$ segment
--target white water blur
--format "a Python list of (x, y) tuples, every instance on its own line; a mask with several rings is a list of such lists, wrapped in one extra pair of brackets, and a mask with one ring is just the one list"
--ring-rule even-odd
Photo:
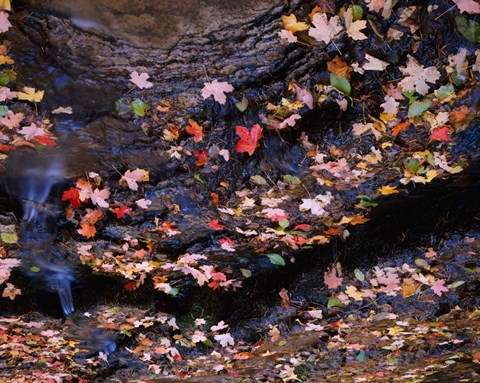
[(7, 190), (11, 197), (19, 202), (23, 211), (19, 242), (23, 251), (23, 265), (28, 274), (41, 280), (43, 288), (57, 292), (64, 315), (69, 316), (74, 310), (73, 299), (71, 289), (71, 283), (74, 278), (73, 272), (68, 264), (53, 246), (53, 242), (55, 234), (55, 227), (50, 224), (53, 208), (48, 206), (47, 202), (54, 185), (64, 182), (64, 170), (63, 161), (58, 152), (54, 152), (47, 149), (40, 151), (20, 149), (10, 154), (6, 169), (6, 176)]

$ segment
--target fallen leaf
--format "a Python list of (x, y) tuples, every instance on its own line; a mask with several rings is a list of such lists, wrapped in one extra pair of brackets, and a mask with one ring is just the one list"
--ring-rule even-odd
[(298, 38), (290, 31), (286, 29), (282, 29), (282, 30), (278, 32), (279, 37), (282, 39), (286, 40), (290, 43), (294, 43), (298, 42)]
[(453, 141), (453, 139), (449, 135), (453, 132), (452, 131), (449, 127), (445, 126), (437, 128), (434, 128), (430, 136), (430, 140), (442, 141), (447, 142)]
[(63, 114), (61, 113), (68, 114), (72, 114), (73, 112), (73, 110), (71, 106), (67, 106), (69, 107), (59, 107), (53, 110), (52, 113), (53, 114)]
[(337, 274), (337, 270), (338, 269), (334, 268), (329, 272), (324, 272), (324, 282), (326, 286), (330, 289), (335, 289), (342, 285), (344, 279), (339, 277)]
[(366, 27), (366, 20), (353, 21), (353, 8), (350, 6), (344, 14), (345, 25), (347, 31), (347, 35), (354, 40), (362, 40), (367, 39), (367, 36), (360, 31)]
[(343, 29), (340, 23), (340, 19), (337, 15), (329, 19), (325, 13), (314, 13), (312, 20), (313, 27), (310, 28), (308, 34), (313, 38), (318, 41), (322, 41), (329, 45), (332, 39), (336, 37)]
[(383, 195), (398, 194), (399, 192), (396, 186), (393, 187), (391, 186), (386, 185), (378, 189), (381, 194)]
[(194, 150), (193, 153), (197, 158), (197, 161), (195, 162), (195, 166), (198, 166), (196, 167), (202, 166), (208, 163), (209, 160), (208, 155), (208, 151), (205, 149), (201, 149), (203, 150)]
[(465, 12), (471, 14), (479, 14), (480, 12), (480, 4), (474, 0), (453, 0), (454, 2), (457, 6), (461, 13)]
[(9, 15), (7, 12), (1, 11), (0, 14), (0, 33), (3, 33), (8, 31), (12, 26), (8, 19)]
[(140, 74), (136, 71), (135, 71), (130, 74), (130, 81), (141, 89), (145, 89), (153, 87), (153, 83), (147, 81), (149, 77), (150, 76), (146, 73), (142, 73)]
[(407, 66), (399, 68), (402, 73), (407, 76), (400, 81), (399, 85), (403, 91), (412, 92), (417, 92), (421, 95), (426, 95), (428, 92), (430, 87), (426, 82), (433, 84), (440, 78), (440, 72), (434, 67), (430, 67), (424, 68), (418, 64), (413, 57), (409, 56), (408, 59)]
[(206, 99), (212, 95), (216, 101), (223, 105), (226, 103), (226, 97), (225, 93), (232, 92), (234, 89), (229, 83), (225, 82), (219, 82), (216, 80), (214, 80), (210, 83), (205, 83), (201, 93), (203, 98)]
[(194, 142), (200, 142), (203, 138), (204, 136), (203, 131), (203, 127), (199, 126), (197, 122), (192, 119), (189, 119), (188, 121), (190, 125), (185, 128), (186, 132), (189, 134), (194, 136)]
[(90, 238), (94, 237), (96, 233), (96, 229), (93, 225), (88, 222), (84, 222), (79, 226), (82, 228), (77, 230), (78, 233), (86, 237), (86, 238)]
[(262, 138), (262, 133), (263, 129), (257, 124), (252, 126), (250, 132), (246, 127), (240, 126), (236, 126), (236, 133), (241, 139), (236, 143), (235, 148), (236, 151), (241, 153), (246, 152), (251, 156), (260, 145), (258, 141)]
[(208, 227), (209, 227), (215, 230), (222, 230), (226, 227), (225, 226), (219, 223), (218, 220), (213, 220), (208, 223)]
[(152, 201), (147, 199), (141, 198), (143, 199), (140, 199), (135, 202), (137, 205), (138, 206), (144, 209), (147, 209), (150, 204), (151, 206), (152, 202)]
[(431, 288), (437, 296), (442, 296), (442, 292), (446, 292), (450, 291), (448, 289), (445, 285), (445, 280), (441, 279), (439, 279), (435, 281), (435, 282), (431, 287)]
[(39, 102), (43, 99), (44, 93), (46, 91), (36, 91), (35, 88), (28, 87), (24, 87), (22, 91), (18, 93), (18, 99), (21, 100), (25, 100), (33, 102)]
[(15, 287), (13, 284), (9, 283), (7, 283), (5, 288), (2, 294), (2, 297), (12, 299), (10, 300), (14, 300), (17, 295), (21, 295), (21, 290), (16, 288)]
[(68, 190), (64, 191), (61, 201), (70, 201), (71, 206), (74, 208), (79, 208), (81, 205), (80, 198), (79, 189), (72, 187)]
[(308, 30), (309, 28), (308, 24), (304, 22), (299, 22), (294, 14), (292, 14), (288, 16), (282, 14), (282, 21), (284, 28), (292, 33), (296, 33), (295, 32)]

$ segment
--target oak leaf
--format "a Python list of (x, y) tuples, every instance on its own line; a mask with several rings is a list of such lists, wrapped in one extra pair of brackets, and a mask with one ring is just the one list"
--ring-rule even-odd
[(236, 143), (235, 148), (236, 151), (241, 153), (246, 152), (251, 156), (260, 145), (258, 141), (262, 138), (262, 133), (263, 129), (257, 124), (252, 126), (250, 132), (246, 127), (240, 126), (236, 126), (236, 133), (241, 139)]

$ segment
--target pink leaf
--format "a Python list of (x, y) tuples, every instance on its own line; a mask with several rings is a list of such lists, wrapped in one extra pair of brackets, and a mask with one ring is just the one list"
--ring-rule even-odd
[(325, 272), (324, 275), (324, 282), (330, 290), (331, 289), (335, 289), (339, 287), (343, 282), (343, 278), (340, 278), (337, 274), (337, 269), (333, 268), (329, 273)]
[(441, 279), (438, 279), (431, 287), (431, 288), (434, 292), (436, 295), (441, 296), (442, 294), (442, 292), (448, 292), (448, 288), (445, 285), (445, 280)]
[(0, 33), (3, 33), (8, 31), (12, 26), (8, 19), (9, 16), (7, 12), (1, 11), (0, 14)]
[(149, 205), (153, 204), (151, 203), (153, 202), (147, 199), (142, 199), (144, 198), (137, 200), (136, 203), (138, 206), (144, 209), (147, 209)]
[(136, 85), (141, 89), (151, 88), (154, 84), (148, 81), (149, 76), (147, 73), (143, 73), (139, 74), (137, 71), (133, 71), (135, 72), (132, 72), (130, 76), (131, 76), (130, 81)]
[(466, 12), (470, 14), (476, 14), (480, 13), (480, 4), (477, 2), (473, 0), (454, 0), (454, 1), (461, 13)]
[(225, 93), (232, 92), (234, 89), (229, 83), (225, 82), (219, 82), (216, 80), (214, 80), (210, 83), (204, 83), (204, 87), (201, 94), (204, 99), (206, 99), (212, 95), (216, 101), (223, 105), (226, 103), (226, 97)]

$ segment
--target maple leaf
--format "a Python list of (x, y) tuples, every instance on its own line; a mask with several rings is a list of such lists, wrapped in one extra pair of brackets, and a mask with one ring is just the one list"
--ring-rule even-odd
[(218, 334), (214, 336), (215, 340), (216, 340), (220, 343), (222, 347), (226, 347), (229, 345), (233, 346), (235, 343), (234, 339), (233, 338), (230, 334), (231, 333), (227, 333), (225, 334)]
[(241, 153), (246, 152), (251, 156), (260, 145), (258, 141), (262, 138), (262, 133), (263, 129), (257, 124), (252, 126), (250, 132), (246, 127), (240, 126), (236, 126), (236, 133), (241, 139), (236, 143), (235, 148), (236, 151)]
[(384, 113), (388, 115), (393, 117), (397, 115), (398, 111), (399, 104), (394, 98), (387, 95), (384, 99), (386, 101), (380, 105), (384, 111)]
[(365, 58), (367, 61), (367, 63), (363, 64), (362, 68), (365, 70), (372, 71), (381, 71), (385, 70), (388, 65), (391, 65), (387, 62), (383, 61), (368, 54), (365, 54)]
[(299, 207), (300, 212), (301, 211), (306, 211), (310, 210), (313, 215), (322, 216), (325, 212), (324, 208), (320, 202), (314, 199), (302, 199), (302, 203)]
[(292, 127), (296, 125), (296, 120), (302, 119), (300, 118), (302, 117), (298, 114), (292, 114), (292, 115), (279, 124), (278, 129), (282, 129), (288, 126), (290, 126)]
[(8, 31), (12, 26), (8, 19), (9, 16), (7, 12), (1, 11), (0, 14), (0, 33), (3, 33)]
[(324, 272), (324, 282), (326, 286), (330, 289), (335, 289), (342, 285), (344, 279), (337, 276), (337, 270), (338, 269), (334, 268), (329, 272)]
[(471, 14), (476, 14), (480, 13), (480, 4), (477, 2), (473, 0), (453, 0), (454, 2), (457, 6), (461, 13), (465, 12)]
[(201, 149), (203, 150), (194, 150), (193, 153), (197, 158), (197, 161), (195, 162), (195, 166), (201, 166), (207, 164), (209, 160), (208, 155), (208, 151), (205, 149)]
[(290, 43), (294, 43), (298, 42), (298, 38), (290, 31), (286, 29), (282, 29), (282, 30), (278, 32), (279, 37), (286, 40)]
[(11, 4), (11, 0), (0, 0), (0, 10), (8, 11), (12, 11)]
[(104, 208), (108, 208), (109, 206), (108, 202), (104, 201), (110, 196), (110, 192), (106, 189), (100, 190), (97, 187), (92, 193), (90, 196), (92, 203), (99, 206)]
[(7, 100), (8, 100), (19, 97), (17, 92), (13, 92), (7, 87), (0, 87), (0, 101), (3, 102)]
[(357, 301), (362, 301), (363, 299), (363, 295), (361, 291), (357, 290), (357, 288), (356, 287), (352, 285), (348, 285), (346, 288), (345, 293), (351, 298)]
[(44, 129), (40, 127), (39, 127), (34, 123), (30, 124), (32, 125), (26, 126), (25, 126), (20, 130), (17, 132), (25, 136), (25, 140), (29, 141), (38, 136), (42, 136), (46, 135), (46, 133)]
[(150, 76), (146, 73), (142, 73), (140, 74), (136, 71), (135, 71), (130, 74), (130, 81), (141, 89), (145, 89), (153, 87), (153, 83), (147, 81), (149, 77)]
[(445, 285), (445, 280), (441, 279), (439, 279), (435, 281), (435, 282), (431, 287), (431, 288), (434, 292), (436, 295), (441, 296), (442, 294), (442, 292), (448, 292), (448, 288)]
[(81, 206), (79, 190), (76, 188), (72, 187), (68, 190), (64, 191), (63, 195), (62, 196), (62, 201), (70, 201), (71, 206), (74, 208), (78, 208)]
[(123, 206), (117, 207), (114, 209), (112, 209), (112, 212), (116, 215), (118, 219), (122, 218), (125, 214), (129, 214), (132, 210), (131, 208), (125, 206), (125, 205), (121, 205)]
[(267, 218), (274, 222), (280, 221), (288, 218), (289, 214), (282, 209), (276, 208), (267, 208), (262, 210), (263, 215), (264, 213), (264, 218)]
[(2, 297), (12, 299), (10, 300), (14, 300), (17, 295), (21, 295), (21, 290), (16, 288), (15, 287), (13, 284), (9, 283), (7, 283), (5, 288), (2, 294)]
[(21, 100), (25, 100), (33, 102), (39, 102), (43, 99), (44, 93), (46, 91), (36, 91), (35, 88), (28, 87), (24, 87), (22, 91), (18, 93), (18, 99)]
[(235, 246), (235, 244), (230, 238), (226, 237), (226, 238), (219, 239), (219, 243), (221, 244), (221, 248), (227, 251), (231, 252), (235, 252), (234, 244)]
[(449, 127), (445, 126), (437, 128), (434, 128), (430, 136), (430, 140), (434, 140), (448, 142), (453, 141), (453, 139), (449, 135), (453, 132), (452, 131)]
[(9, 110), (6, 115), (5, 117), (0, 118), (0, 124), (10, 129), (18, 128), (20, 124), (25, 117), (23, 113), (15, 113)]
[(152, 201), (147, 199), (143, 199), (143, 198), (136, 201), (135, 202), (137, 205), (138, 206), (144, 209), (148, 209), (148, 206), (152, 204)]
[(354, 40), (363, 40), (368, 38), (364, 33), (360, 32), (362, 29), (366, 28), (366, 20), (360, 20), (353, 22), (353, 8), (349, 7), (347, 11), (344, 13), (345, 27), (346, 25), (347, 35)]
[(380, 132), (375, 128), (373, 123), (368, 123), (364, 124), (360, 123), (354, 123), (352, 126), (354, 135), (359, 136), (364, 134), (370, 132), (374, 135), (376, 140), (378, 141), (381, 137), (381, 132)]
[(185, 128), (187, 129), (185, 129), (187, 133), (194, 136), (194, 142), (199, 142), (202, 140), (204, 136), (203, 131), (203, 127), (199, 126), (197, 122), (192, 119), (189, 119), (188, 121), (190, 125)]
[(288, 16), (282, 14), (282, 21), (284, 28), (292, 33), (294, 33), (298, 31), (304, 31), (309, 29), (309, 25), (304, 22), (298, 22), (296, 16), (292, 14)]
[(213, 220), (208, 223), (208, 227), (209, 227), (215, 230), (222, 230), (226, 227), (225, 226), (219, 223), (218, 220)]
[(222, 330), (228, 327), (228, 326), (223, 320), (217, 323), (217, 324), (210, 327), (210, 331), (215, 332)]
[(314, 28), (310, 28), (308, 34), (316, 40), (326, 42), (324, 43), (329, 44), (331, 40), (343, 30), (343, 28), (340, 24), (340, 18), (337, 16), (332, 17), (330, 21), (325, 13), (316, 13), (313, 15), (312, 22)]
[(76, 231), (87, 238), (89, 238), (94, 237), (96, 233), (96, 229), (93, 225), (88, 222), (84, 222), (80, 224), (81, 228)]
[(378, 189), (381, 194), (384, 195), (396, 194), (399, 193), (396, 186), (393, 187), (386, 185)]
[(373, 11), (379, 13), (385, 5), (385, 0), (366, 0), (367, 6), (370, 11)]
[(437, 253), (434, 249), (430, 247), (429, 249), (428, 247), (426, 254), (425, 252), (425, 257), (429, 259), (434, 258), (437, 254)]
[(53, 110), (52, 109), (52, 114), (72, 114), (73, 112), (73, 110), (71, 106), (67, 106), (69, 107), (59, 107)]
[(149, 175), (148, 171), (141, 169), (137, 168), (137, 169), (133, 171), (127, 170), (124, 175), (123, 175), (119, 181), (120, 185), (122, 185), (124, 181), (125, 182), (127, 183), (128, 187), (132, 190), (137, 191), (138, 189), (138, 182), (147, 181), (148, 181), (149, 177)]
[(409, 56), (408, 62), (406, 67), (401, 67), (399, 68), (402, 73), (408, 76), (400, 81), (399, 85), (403, 91), (412, 92), (416, 91), (421, 95), (427, 95), (429, 88), (427, 82), (434, 84), (440, 77), (440, 72), (434, 67), (430, 67), (424, 68), (418, 64), (413, 57)]
[(216, 101), (223, 105), (226, 103), (226, 97), (225, 93), (233, 92), (234, 88), (227, 82), (219, 82), (216, 80), (214, 80), (210, 83), (205, 83), (201, 93), (202, 97), (206, 99), (212, 95)]

